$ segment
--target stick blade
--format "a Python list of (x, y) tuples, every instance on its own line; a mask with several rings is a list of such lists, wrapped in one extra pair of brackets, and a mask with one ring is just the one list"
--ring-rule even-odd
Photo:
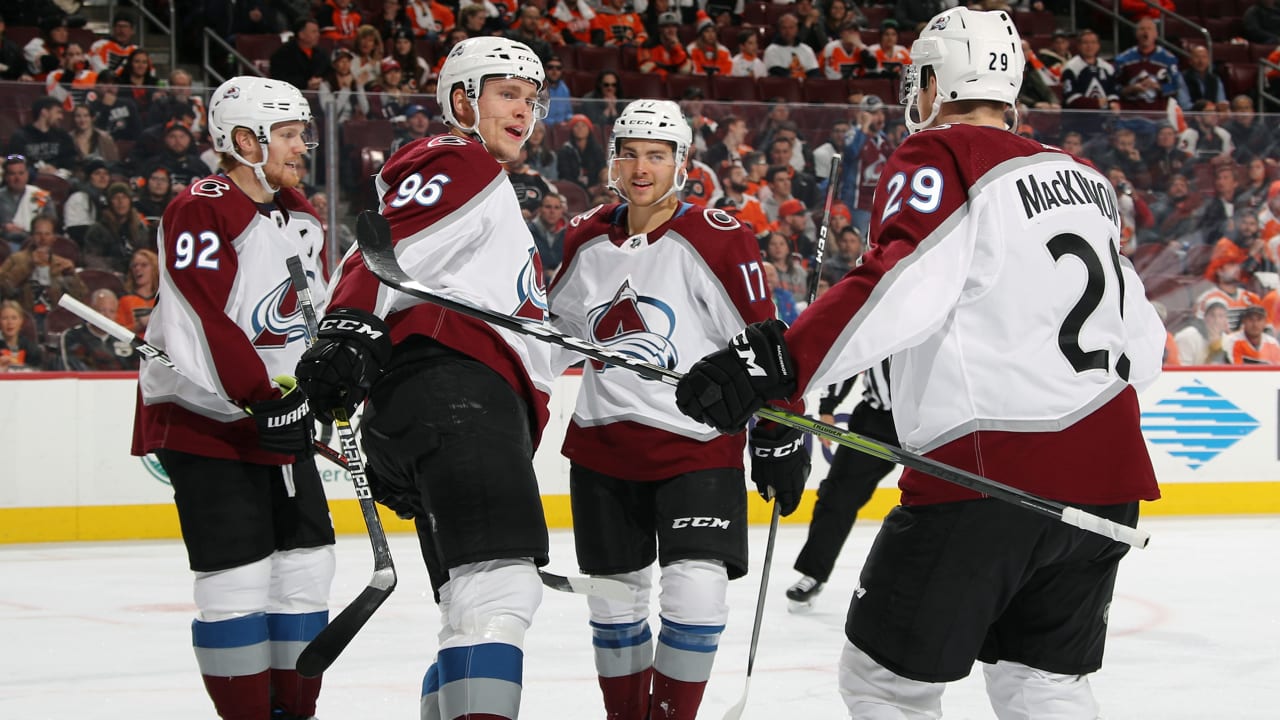
[(539, 574), (542, 582), (545, 586), (558, 591), (593, 596), (618, 602), (630, 602), (634, 600), (634, 596), (631, 590), (622, 582), (606, 578), (582, 577), (567, 577), (539, 570)]
[(742, 694), (738, 702), (727, 711), (723, 717), (723, 720), (739, 720), (745, 709), (745, 705), (747, 700), (751, 678), (748, 676), (746, 680)]
[(320, 676), (337, 658), (380, 606), (384, 603), (394, 588), (394, 584), (389, 587), (368, 586), (302, 650), (296, 663), (296, 670), (302, 677), (311, 678)]
[(369, 270), (382, 281), (393, 285), (413, 282), (412, 278), (405, 273), (395, 258), (390, 226), (386, 218), (379, 213), (366, 209), (358, 215), (356, 231), (357, 240), (364, 263)]

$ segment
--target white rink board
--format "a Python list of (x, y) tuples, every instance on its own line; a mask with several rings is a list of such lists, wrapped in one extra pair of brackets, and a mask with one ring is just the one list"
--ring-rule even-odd
[[(150, 464), (129, 454), (137, 382), (131, 378), (42, 375), (26, 378), (9, 376), (0, 381), (0, 407), (22, 409), (0, 415), (0, 436), (5, 438), (8, 471), (0, 493), (0, 508), (168, 504), (172, 497), (170, 487), (149, 469)], [(1262, 482), (1280, 479), (1280, 424), (1276, 415), (1280, 402), (1280, 373), (1267, 371), (1169, 371), (1142, 394), (1144, 413), (1170, 413), (1173, 417), (1147, 417), (1143, 423), (1161, 428), (1147, 433), (1160, 483)], [(581, 380), (577, 374), (559, 377), (551, 405), (551, 418), (534, 461), (544, 496), (568, 494), (568, 463), (558, 452)], [(346, 473), (323, 460), (318, 460), (330, 499), (349, 499), (355, 497)], [(828, 451), (815, 454), (810, 487), (826, 474)], [(1191, 449), (1214, 453), (1210, 459), (1191, 460), (1173, 454)], [(1105, 453), (1107, 448), (1081, 448), (1081, 452)], [(858, 400), (856, 391), (845, 403), (845, 409)], [(815, 397), (809, 405), (816, 412)], [(892, 477), (881, 484), (891, 486)]]

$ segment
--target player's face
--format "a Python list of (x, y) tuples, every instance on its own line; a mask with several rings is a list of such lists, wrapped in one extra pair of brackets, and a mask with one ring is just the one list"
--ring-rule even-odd
[(672, 188), (677, 170), (674, 149), (671, 144), (666, 142), (628, 139), (622, 141), (615, 160), (615, 164), (618, 181), (617, 185), (629, 202), (643, 207), (655, 203)]
[(308, 125), (300, 121), (278, 123), (272, 128), (270, 142), (267, 146), (267, 158), (263, 170), (268, 182), (275, 187), (297, 187), (302, 184), (305, 171), (303, 159), (308, 149), (307, 137)]
[(491, 155), (501, 163), (516, 160), (536, 120), (535, 107), (538, 102), (538, 90), (532, 82), (519, 79), (496, 79), (486, 82), (477, 102), (479, 119), (475, 125)]

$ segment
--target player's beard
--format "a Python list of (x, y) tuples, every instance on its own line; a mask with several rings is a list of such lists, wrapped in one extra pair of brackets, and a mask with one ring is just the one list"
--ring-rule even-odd
[(264, 175), (266, 176), (268, 183), (274, 187), (283, 188), (295, 188), (302, 184), (302, 177), (300, 172), (296, 166), (292, 168), (282, 163), (282, 164), (273, 167), (271, 163), (264, 167)]

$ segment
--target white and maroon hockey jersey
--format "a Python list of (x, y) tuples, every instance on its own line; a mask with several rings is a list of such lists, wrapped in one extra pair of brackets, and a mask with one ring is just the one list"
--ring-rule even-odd
[[(538, 321), (546, 320), (546, 295), (541, 260), (506, 172), (478, 141), (451, 135), (439, 135), (406, 144), (389, 159), (375, 180), (381, 200), (381, 211), (390, 223), (397, 258), (407, 273), (442, 296), (488, 310)], [(536, 339), (493, 326), (385, 287), (364, 265), (358, 246), (352, 247), (334, 280), (331, 307), (355, 307), (385, 318), (396, 344), (415, 334), (428, 337), (480, 361), (498, 373), (525, 399), (536, 419), (535, 446), (548, 417), (547, 403), (553, 379), (550, 368), (550, 346)]]
[[(875, 195), (870, 236), (872, 247), (859, 266), (800, 316), (786, 336), (800, 375), (800, 392), (846, 378), (892, 353), (891, 391), (898, 435), (905, 448), (1049, 498), (1070, 502), (1105, 504), (1157, 498), (1159, 493), (1139, 426), (1136, 392), (1159, 374), (1165, 332), (1131, 264), (1118, 254), (1120, 227), (1115, 194), (1104, 176), (1064, 152), (995, 128), (955, 125), (913, 134), (887, 161)], [(974, 493), (908, 469), (900, 481), (906, 505), (974, 498)]]
[(323, 274), (324, 232), (316, 212), (298, 190), (281, 189), (273, 206), (259, 206), (223, 174), (195, 181), (170, 203), (163, 216), (158, 235), (161, 270), (158, 300), (149, 321), (145, 339), (166, 351), (183, 375), (154, 362), (144, 363), (139, 376), (140, 399), (135, 426), (133, 452), (138, 455), (164, 448), (205, 456), (268, 464), (287, 464), (293, 458), (259, 450), (256, 425), (241, 408), (279, 396), (270, 379), (278, 375), (291, 375), (306, 346), (305, 325), (285, 261), (296, 254), (302, 258), (319, 312), (327, 295)]
[[(554, 324), (562, 331), (650, 363), (682, 372), (703, 356), (723, 346), (747, 324), (774, 317), (775, 309), (762, 271), (758, 244), (751, 232), (726, 212), (683, 203), (670, 221), (650, 233), (627, 236), (625, 204), (599, 206), (571, 220), (565, 234), (565, 260), (548, 293)], [(644, 378), (629, 370), (588, 361), (583, 372), (583, 384), (562, 450), (564, 455), (582, 466), (614, 477), (644, 481), (658, 480), (701, 469), (742, 466), (745, 434), (726, 436), (681, 414), (676, 408), (673, 386)], [(556, 364), (567, 364), (577, 358), (565, 352)]]

